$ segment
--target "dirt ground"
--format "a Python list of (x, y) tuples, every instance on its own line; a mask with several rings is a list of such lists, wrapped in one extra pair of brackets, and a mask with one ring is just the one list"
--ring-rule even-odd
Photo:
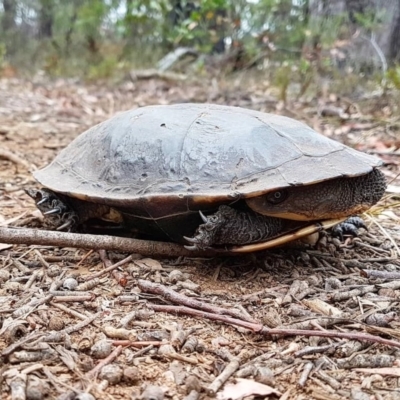
[[(380, 155), (385, 163), (383, 170), (390, 184), (388, 193), (380, 204), (363, 217), (369, 228), (367, 232), (361, 229), (359, 238), (340, 241), (326, 234), (316, 246), (300, 245), (239, 257), (158, 259), (134, 254), (42, 245), (0, 245), (0, 380), (1, 399), (200, 399), (216, 397), (220, 399), (261, 399), (376, 400), (400, 399), (400, 332), (399, 313), (400, 277), (398, 211), (396, 198), (400, 184), (397, 179), (400, 136), (397, 109), (386, 99), (342, 99), (330, 94), (327, 98), (293, 102), (289, 106), (276, 101), (267, 84), (253, 81), (216, 81), (181, 83), (150, 80), (118, 84), (88, 85), (72, 80), (51, 81), (40, 76), (32, 80), (0, 79), (0, 227), (43, 228), (43, 219), (23, 189), (38, 187), (31, 174), (34, 169), (43, 167), (78, 134), (119, 111), (150, 104), (163, 104), (195, 101), (235, 105), (287, 115), (304, 121), (322, 133), (358, 149)], [(121, 261), (121, 266), (108, 273), (102, 273), (104, 268)]]

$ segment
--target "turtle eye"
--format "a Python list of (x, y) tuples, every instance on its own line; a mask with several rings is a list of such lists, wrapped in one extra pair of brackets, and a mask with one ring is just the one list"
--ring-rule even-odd
[(268, 202), (271, 204), (278, 204), (282, 202), (287, 199), (288, 195), (288, 194), (287, 190), (283, 189), (284, 190), (279, 190), (269, 193), (266, 197), (267, 202)]

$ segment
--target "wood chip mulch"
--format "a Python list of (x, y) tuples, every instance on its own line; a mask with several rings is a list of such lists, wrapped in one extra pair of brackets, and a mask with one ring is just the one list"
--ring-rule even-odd
[[(400, 399), (400, 306), (400, 238), (396, 194), (391, 193), (365, 219), (369, 229), (360, 231), (360, 236), (340, 241), (326, 233), (316, 246), (301, 244), (245, 256), (204, 258), (180, 257), (159, 258), (131, 253), (42, 244), (33, 245), (0, 243), (0, 397), (5, 400), (78, 399), (252, 399), (383, 400)], [(38, 77), (38, 81), (0, 80), (0, 228), (17, 227), (43, 228), (43, 219), (23, 190), (38, 186), (30, 172), (44, 166), (79, 133), (121, 110), (148, 104), (190, 101), (208, 101), (251, 107), (273, 112), (285, 111), (260, 101), (265, 91), (255, 86), (238, 90), (204, 84), (168, 83), (162, 81), (126, 82), (114, 87), (81, 84), (67, 80), (49, 81)], [(398, 161), (385, 153), (385, 173), (394, 189), (400, 185), (396, 180)], [(293, 109), (310, 124), (313, 109), (294, 104)], [(338, 139), (330, 120), (323, 120), (324, 132)], [(376, 136), (386, 130), (378, 126)], [(350, 134), (345, 140), (351, 142), (355, 140)], [(364, 143), (377, 143), (368, 139)]]

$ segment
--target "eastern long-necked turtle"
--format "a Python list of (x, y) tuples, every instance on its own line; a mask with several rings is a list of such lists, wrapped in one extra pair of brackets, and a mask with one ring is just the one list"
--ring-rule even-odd
[(202, 248), (255, 243), (270, 239), (314, 221), (345, 217), (366, 211), (381, 198), (386, 188), (385, 178), (378, 168), (381, 164), (380, 160), (322, 136), (301, 122), (285, 117), (235, 107), (207, 104), (178, 104), (174, 105), (150, 106), (123, 112), (81, 134), (61, 152), (50, 165), (34, 173), (35, 178), (45, 187), (40, 190), (28, 190), (41, 211), (49, 217), (61, 228), (71, 228), (93, 218), (107, 219), (133, 227), (144, 234), (178, 242), (185, 242), (186, 235), (194, 248)]

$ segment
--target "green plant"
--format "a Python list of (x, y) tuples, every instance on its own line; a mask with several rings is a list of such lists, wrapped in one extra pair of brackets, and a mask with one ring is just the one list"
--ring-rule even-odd
[[(178, 45), (183, 46), (187, 45), (196, 47), (201, 51), (206, 53), (211, 52), (218, 42), (224, 39), (226, 33), (227, 11), (230, 5), (230, 0), (205, 0), (194, 4), (196, 2), (182, 2), (184, 8), (180, 13), (176, 14), (173, 22), (167, 19), (167, 24), (164, 30), (166, 41), (174, 46)], [(169, 14), (174, 12), (170, 7)]]
[(388, 70), (386, 73), (386, 82), (387, 86), (395, 88), (396, 90), (400, 90), (400, 65), (396, 65)]
[(276, 69), (273, 82), (276, 87), (278, 88), (279, 92), (279, 100), (286, 102), (287, 96), (288, 88), (293, 79), (293, 67), (292, 63), (284, 62), (281, 66)]
[(6, 47), (5, 43), (0, 42), (0, 68), (4, 65), (6, 52)]

